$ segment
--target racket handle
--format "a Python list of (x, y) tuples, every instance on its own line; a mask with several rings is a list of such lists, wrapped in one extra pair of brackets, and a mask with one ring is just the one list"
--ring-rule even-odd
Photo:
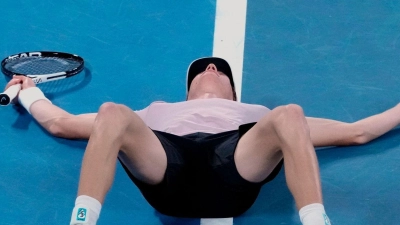
[(19, 92), (21, 88), (21, 84), (16, 84), (9, 87), (9, 88), (2, 93), (0, 93), (0, 105), (5, 106), (11, 103), (12, 100), (16, 97)]

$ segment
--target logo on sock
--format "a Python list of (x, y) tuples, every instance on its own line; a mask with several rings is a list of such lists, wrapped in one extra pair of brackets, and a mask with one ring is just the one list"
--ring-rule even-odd
[(77, 217), (75, 218), (79, 221), (86, 221), (86, 219), (87, 209), (83, 208), (78, 208), (77, 213)]
[(330, 221), (328, 217), (324, 212), (323, 214), (325, 225), (331, 225)]

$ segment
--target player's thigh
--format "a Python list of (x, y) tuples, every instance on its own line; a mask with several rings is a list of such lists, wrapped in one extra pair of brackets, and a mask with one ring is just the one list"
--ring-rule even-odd
[(280, 145), (279, 138), (276, 133), (274, 125), (274, 113), (271, 112), (265, 116), (259, 121), (241, 137), (237, 145), (234, 158), (237, 169), (240, 175), (245, 179), (252, 182), (259, 182), (267, 178), (282, 159), (283, 156), (279, 146)]
[(162, 181), (167, 165), (167, 158), (163, 147), (160, 141), (154, 133), (143, 121), (136, 113), (127, 107), (122, 105), (118, 105), (119, 109), (118, 113), (122, 114), (121, 116), (125, 118), (122, 122), (125, 123), (125, 127), (122, 133), (122, 142), (118, 157), (122, 162), (136, 178), (150, 184), (155, 184)]

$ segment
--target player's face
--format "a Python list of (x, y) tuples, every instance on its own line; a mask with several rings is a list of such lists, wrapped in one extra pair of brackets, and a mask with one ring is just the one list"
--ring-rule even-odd
[(188, 100), (202, 98), (222, 98), (226, 99), (233, 100), (233, 93), (229, 78), (222, 72), (217, 70), (219, 69), (213, 64), (209, 64), (202, 73), (199, 73), (193, 80), (190, 87), (188, 95)]

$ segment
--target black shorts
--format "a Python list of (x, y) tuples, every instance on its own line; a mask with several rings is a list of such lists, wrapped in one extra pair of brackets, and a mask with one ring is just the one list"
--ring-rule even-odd
[(242, 178), (239, 174), (235, 165), (234, 158), (234, 154), (236, 146), (240, 137), (250, 129), (256, 123), (241, 125), (238, 130), (225, 132), (216, 134), (196, 133), (184, 136), (180, 136), (158, 131), (154, 132), (164, 147), (167, 157), (168, 163), (164, 179), (160, 184), (154, 185), (150, 185), (143, 182), (134, 177), (124, 165), (123, 166), (128, 175), (137, 186), (149, 204), (162, 214), (178, 217), (217, 218), (238, 216), (248, 210), (257, 198), (262, 185), (273, 179), (279, 172), (282, 166), (282, 161), (266, 179), (259, 183), (252, 183)]

